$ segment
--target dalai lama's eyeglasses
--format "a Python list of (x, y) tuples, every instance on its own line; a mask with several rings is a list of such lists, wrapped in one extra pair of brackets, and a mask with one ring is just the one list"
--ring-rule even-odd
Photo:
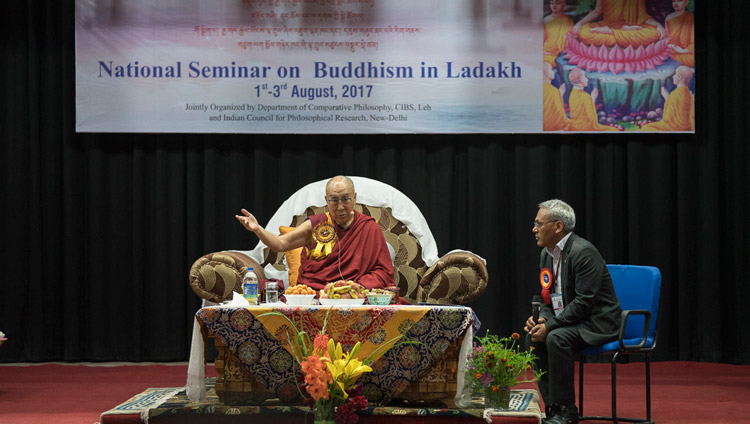
[(336, 197), (331, 197), (327, 198), (327, 200), (330, 204), (335, 205), (336, 205), (340, 202), (344, 204), (344, 205), (348, 205), (353, 199), (347, 196), (340, 199)]

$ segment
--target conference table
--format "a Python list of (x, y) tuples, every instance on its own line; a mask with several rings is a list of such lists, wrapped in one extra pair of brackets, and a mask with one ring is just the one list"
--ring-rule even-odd
[[(329, 306), (289, 306), (281, 303), (271, 305), (249, 306), (212, 306), (202, 308), (195, 314), (205, 338), (213, 339), (219, 354), (215, 362), (218, 376), (215, 387), (222, 404), (261, 404), (269, 398), (291, 403), (298, 402), (299, 367), (291, 353), (289, 335), (294, 333), (289, 322), (314, 337), (325, 326), (326, 334), (342, 345), (345, 351), (350, 349), (358, 342), (362, 343), (358, 357), (363, 358), (398, 335), (416, 343), (403, 343), (392, 348), (372, 365), (373, 371), (362, 375), (358, 381), (363, 384), (363, 392), (371, 403), (384, 405), (396, 400), (419, 401), (439, 401), (450, 407), (455, 406), (455, 401), (465, 394), (462, 390), (466, 354), (471, 347), (473, 336), (480, 324), (472, 309), (464, 306), (445, 305)], [(284, 317), (268, 313), (276, 310)]]

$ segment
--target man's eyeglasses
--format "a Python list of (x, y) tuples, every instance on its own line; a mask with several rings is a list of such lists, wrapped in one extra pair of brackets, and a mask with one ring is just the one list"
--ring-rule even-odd
[(551, 221), (544, 222), (534, 221), (533, 223), (533, 227), (536, 228), (540, 228), (545, 225), (549, 223), (556, 222), (560, 221), (558, 220), (549, 220)]
[(331, 197), (327, 198), (328, 203), (333, 204), (331, 205), (336, 205), (340, 202), (344, 204), (344, 205), (348, 205), (353, 199), (347, 196), (344, 197), (340, 199), (336, 197)]

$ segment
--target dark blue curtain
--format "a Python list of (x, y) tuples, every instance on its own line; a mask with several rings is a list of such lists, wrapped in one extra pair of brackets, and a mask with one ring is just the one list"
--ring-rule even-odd
[(257, 240), (238, 225), (232, 216), (245, 206), (264, 223), (290, 194), (307, 183), (341, 173), (375, 178), (400, 189), (422, 209), (442, 253), (457, 248), (471, 250), (487, 259), (491, 278), (484, 297), (473, 304), (486, 329), (506, 334), (520, 330), (528, 314), (530, 297), (538, 290), (537, 248), (530, 232), (538, 201), (562, 197), (575, 207), (579, 222), (576, 232), (596, 244), (608, 262), (655, 265), (663, 272), (663, 295), (657, 360), (689, 360), (750, 364), (748, 329), (748, 266), (750, 262), (748, 111), (748, 5), (738, 0), (697, 3), (696, 134), (496, 135), (281, 135), (75, 134), (74, 2), (40, 1), (11, 1), (6, 4), (1, 68), (0, 151), (0, 258), (4, 258), (0, 284), (0, 328), (10, 339), (0, 349), (0, 361), (157, 361), (186, 360), (193, 315), (201, 303), (187, 285), (187, 272), (194, 259), (216, 250), (253, 248)]

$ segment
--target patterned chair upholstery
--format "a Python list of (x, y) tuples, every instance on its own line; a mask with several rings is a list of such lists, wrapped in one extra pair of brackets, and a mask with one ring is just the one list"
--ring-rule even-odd
[[(478, 298), (486, 289), (488, 274), (484, 260), (469, 251), (454, 251), (438, 259), (433, 237), (416, 206), (402, 194), (391, 187), (379, 182), (359, 177), (352, 177), (360, 203), (355, 204), (355, 209), (376, 219), (392, 252), (395, 283), (399, 287), (401, 296), (411, 303), (423, 302), (433, 304), (466, 304)], [(285, 279), (288, 270), (284, 252), (275, 253), (260, 243), (255, 250), (248, 252), (231, 251), (211, 253), (199, 258), (192, 266), (189, 277), (191, 287), (195, 293), (204, 299), (219, 303), (231, 296), (232, 291), (242, 292), (242, 277), (247, 267), (253, 267), (260, 280), (267, 277)], [(266, 227), (270, 231), (279, 230), (272, 225), (278, 224), (293, 227), (302, 223), (310, 215), (325, 212), (325, 206), (312, 206), (305, 207), (303, 212), (277, 219), (278, 212)], [(378, 190), (394, 190), (394, 207), (369, 204), (367, 196), (360, 186), (374, 184)], [(313, 190), (322, 201), (325, 180), (307, 186), (301, 190)], [(407, 224), (394, 216), (402, 213), (419, 234), (413, 233)], [(423, 252), (423, 242), (429, 245), (430, 255)], [(378, 202), (382, 203), (382, 196), (378, 196)]]

